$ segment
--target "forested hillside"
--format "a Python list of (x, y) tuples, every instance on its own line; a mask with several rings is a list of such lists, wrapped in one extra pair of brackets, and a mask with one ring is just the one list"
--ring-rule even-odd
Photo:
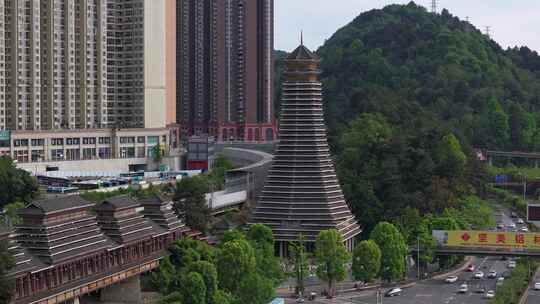
[[(483, 201), (487, 179), (486, 167), (473, 156), (472, 147), (511, 150), (540, 150), (540, 58), (537, 53), (525, 48), (505, 50), (469, 23), (458, 19), (445, 10), (436, 15), (411, 2), (407, 5), (393, 5), (363, 13), (349, 24), (336, 32), (317, 52), (321, 58), (322, 79), (329, 133), (340, 179), (348, 201), (367, 233), (380, 221), (389, 220), (398, 225), (410, 242), (416, 242), (415, 235), (424, 235), (427, 241), (430, 229), (486, 228), (494, 224), (492, 213), (487, 203)], [(279, 54), (276, 71), (283, 69)]]
[(439, 15), (429, 13), (421, 7), (411, 3), (407, 6), (396, 5), (363, 13), (348, 25), (336, 32), (317, 52), (321, 57), (328, 121), (333, 134), (360, 113), (371, 112), (383, 113), (392, 123), (409, 125), (422, 115), (453, 132), (463, 142), (477, 147), (516, 150), (531, 150), (540, 149), (540, 114), (540, 57), (526, 48), (505, 51), (500, 46), (469, 23), (458, 19), (445, 10)]

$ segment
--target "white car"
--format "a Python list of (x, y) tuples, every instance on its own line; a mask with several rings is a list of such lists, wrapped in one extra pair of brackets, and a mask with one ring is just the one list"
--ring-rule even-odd
[(474, 274), (474, 278), (478, 279), (482, 279), (484, 277), (484, 273), (482, 271), (478, 271)]
[(496, 284), (498, 286), (502, 285), (505, 279), (504, 277), (499, 277), (498, 279), (497, 277)]
[(492, 290), (490, 290), (485, 293), (484, 298), (489, 299), (491, 299), (495, 297), (495, 292)]
[(523, 219), (519, 218), (517, 221), (518, 224), (524, 224), (524, 223)]
[(520, 228), (519, 231), (522, 232), (527, 232), (530, 230), (526, 227), (524, 226)]
[(534, 286), (534, 290), (540, 290), (540, 282), (536, 282)]
[(445, 281), (447, 283), (455, 283), (458, 279), (458, 277), (456, 276), (450, 276), (446, 278)]
[(458, 290), (458, 293), (467, 293), (468, 289), (468, 285), (467, 284), (464, 284), (460, 285), (460, 286)]
[(401, 296), (402, 290), (401, 288), (393, 288), (389, 290), (385, 293), (386, 298), (387, 297)]
[(508, 264), (508, 268), (515, 268), (516, 266), (516, 262), (514, 261), (510, 261)]
[(507, 225), (508, 228), (515, 229), (516, 228), (516, 224), (515, 223), (511, 223)]
[(497, 277), (497, 272), (495, 270), (491, 270), (488, 274), (487, 277), (493, 279)]

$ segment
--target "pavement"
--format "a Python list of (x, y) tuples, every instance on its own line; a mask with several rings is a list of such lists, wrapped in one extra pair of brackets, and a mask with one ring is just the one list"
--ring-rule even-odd
[(525, 299), (524, 304), (536, 304), (540, 303), (540, 290), (534, 290), (534, 286), (535, 282), (540, 282), (540, 270), (536, 272), (535, 277), (530, 285)]

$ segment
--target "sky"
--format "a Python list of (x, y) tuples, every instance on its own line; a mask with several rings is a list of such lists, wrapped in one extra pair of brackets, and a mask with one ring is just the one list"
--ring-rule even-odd
[[(310, 48), (315, 50), (336, 31), (350, 22), (361, 13), (373, 9), (378, 9), (393, 3), (406, 4), (411, 0), (306, 0), (275, 0), (275, 48), (279, 50), (292, 51), (299, 43), (301, 29), (303, 32), (304, 44)], [(540, 0), (438, 0), (438, 9), (447, 8), (451, 14), (464, 19), (468, 16), (471, 23), (484, 32), (486, 26), (491, 26), (491, 37), (504, 47), (527, 46), (533, 50), (540, 51), (540, 36), (538, 32), (540, 25)], [(431, 0), (415, 0), (417, 4), (431, 8)]]

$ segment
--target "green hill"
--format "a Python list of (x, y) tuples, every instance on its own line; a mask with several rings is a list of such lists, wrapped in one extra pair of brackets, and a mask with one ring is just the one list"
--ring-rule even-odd
[(410, 124), (420, 116), (426, 116), (452, 131), (465, 143), (479, 147), (516, 150), (531, 150), (540, 149), (540, 134), (538, 126), (540, 121), (540, 56), (526, 48), (510, 50), (504, 50), (472, 25), (453, 16), (446, 9), (437, 15), (429, 13), (426, 9), (411, 2), (407, 5), (390, 5), (381, 10), (373, 10), (362, 14), (349, 24), (336, 32), (317, 52), (321, 56), (328, 124), (332, 134), (338, 134), (343, 127), (361, 113), (381, 113), (396, 124)]

